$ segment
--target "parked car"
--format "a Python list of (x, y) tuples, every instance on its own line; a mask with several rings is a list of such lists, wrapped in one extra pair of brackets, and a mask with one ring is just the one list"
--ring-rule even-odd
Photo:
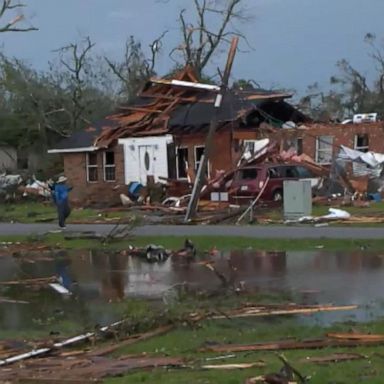
[(321, 178), (317, 177), (311, 170), (304, 165), (292, 164), (282, 164), (266, 163), (253, 166), (248, 166), (238, 169), (235, 173), (232, 181), (231, 188), (233, 192), (232, 196), (239, 204), (243, 200), (248, 200), (257, 196), (265, 185), (269, 175), (269, 181), (261, 197), (262, 200), (275, 201), (283, 201), (283, 185), (285, 180), (310, 180), (313, 188), (319, 186)]

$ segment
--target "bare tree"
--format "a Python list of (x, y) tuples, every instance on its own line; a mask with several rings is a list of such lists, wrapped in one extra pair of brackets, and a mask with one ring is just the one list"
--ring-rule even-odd
[[(173, 49), (170, 54), (172, 59), (176, 53), (182, 57), (183, 64), (191, 65), (196, 71), (199, 76), (208, 63), (214, 53), (218, 51), (223, 43), (230, 43), (231, 37), (238, 36), (247, 41), (244, 35), (237, 30), (234, 26), (233, 21), (240, 20), (247, 20), (244, 10), (238, 9), (242, 0), (225, 0), (221, 1), (215, 0), (193, 0), (196, 14), (196, 22), (188, 22), (186, 18), (186, 10), (184, 9), (180, 12), (179, 19), (182, 36), (182, 40), (181, 44)], [(173, 59), (177, 62), (179, 60)]]
[(90, 38), (86, 37), (81, 44), (76, 43), (72, 43), (59, 49), (58, 51), (60, 55), (60, 62), (66, 69), (69, 75), (68, 86), (71, 93), (72, 106), (71, 111), (71, 124), (72, 132), (79, 128), (80, 121), (90, 125), (90, 122), (84, 118), (84, 112), (87, 107), (86, 103), (84, 101), (85, 78), (88, 74), (89, 65), (88, 60), (88, 55), (95, 44), (91, 42)]
[[(24, 19), (24, 15), (22, 13), (15, 16), (9, 21), (4, 24), (5, 25), (0, 25), (0, 32), (24, 32), (36, 30), (38, 29), (34, 27), (22, 27), (16, 26)], [(12, 0), (2, 0), (2, 4), (0, 7), (0, 20), (2, 20), (10, 11), (15, 10), (19, 10), (25, 7), (26, 5), (16, 1)]]
[(112, 73), (117, 77), (121, 84), (120, 95), (127, 101), (133, 100), (143, 83), (155, 74), (156, 59), (162, 47), (162, 40), (167, 32), (166, 30), (150, 44), (150, 58), (147, 57), (142, 48), (141, 43), (136, 40), (134, 36), (130, 36), (126, 42), (124, 56), (122, 62), (114, 62), (105, 56), (105, 59)]

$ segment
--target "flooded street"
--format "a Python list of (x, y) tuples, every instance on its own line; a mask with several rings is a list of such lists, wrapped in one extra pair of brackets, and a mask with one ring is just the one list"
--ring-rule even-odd
[(236, 285), (252, 291), (267, 293), (288, 292), (296, 302), (304, 304), (331, 303), (338, 305), (358, 304), (360, 308), (352, 313), (317, 314), (310, 319), (322, 322), (348, 320), (367, 321), (381, 316), (383, 312), (384, 266), (384, 254), (365, 252), (328, 252), (321, 250), (298, 252), (270, 252), (248, 250), (222, 252), (214, 256), (202, 255), (195, 262), (187, 262), (182, 257), (173, 256), (163, 263), (148, 263), (139, 258), (128, 256), (123, 253), (107, 253), (100, 251), (53, 251), (32, 252), (27, 255), (5, 255), (3, 251), (0, 260), (0, 282), (54, 276), (60, 276), (61, 283), (73, 293), (67, 298), (49, 287), (1, 286), (1, 298), (26, 301), (23, 303), (6, 303), (6, 299), (0, 305), (0, 320), (2, 332), (33, 329), (54, 332), (58, 329), (81, 331), (97, 324), (106, 324), (123, 316), (124, 310), (124, 299), (131, 297), (144, 297), (157, 299), (167, 295), (175, 286), (185, 283), (191, 288), (197, 290), (215, 290), (220, 288), (220, 280), (200, 261), (209, 260), (214, 261), (216, 268), (226, 276), (230, 275), (229, 263), (234, 267)]

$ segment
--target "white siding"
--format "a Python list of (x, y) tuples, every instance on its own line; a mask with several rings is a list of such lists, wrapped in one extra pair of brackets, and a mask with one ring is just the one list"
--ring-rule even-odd
[[(160, 181), (158, 176), (168, 177), (168, 169), (167, 144), (172, 142), (173, 140), (171, 135), (167, 135), (163, 136), (138, 138), (129, 138), (119, 139), (119, 144), (124, 145), (125, 184), (135, 181), (140, 182), (145, 185), (146, 181), (146, 174), (153, 174), (155, 181)], [(147, 172), (143, 171), (144, 165), (142, 159), (140, 159), (140, 146), (150, 147), (151, 160), (150, 158), (151, 166), (151, 170)]]

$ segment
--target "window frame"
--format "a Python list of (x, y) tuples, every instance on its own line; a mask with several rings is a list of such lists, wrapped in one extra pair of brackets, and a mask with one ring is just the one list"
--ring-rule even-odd
[[(334, 136), (330, 135), (319, 135), (321, 136), (316, 136), (316, 150), (315, 157), (316, 163), (325, 165), (330, 164), (331, 164), (333, 156), (333, 148)], [(324, 137), (331, 138), (331, 143), (327, 143), (329, 146), (329, 148), (320, 148), (320, 143), (325, 141)], [(329, 161), (320, 161), (319, 156), (320, 153), (329, 153), (330, 157)]]
[(188, 150), (187, 151), (187, 163), (189, 168), (189, 147), (187, 146), (177, 146), (176, 149), (176, 176), (177, 180), (188, 180), (188, 174), (187, 172), (186, 177), (180, 177), (179, 172), (179, 158), (178, 154), (179, 150), (184, 149)]
[[(369, 152), (369, 135), (367, 134), (355, 134), (354, 139), (354, 149), (358, 151), (366, 153), (367, 152)], [(366, 137), (367, 137), (367, 141), (368, 145), (364, 146), (358, 146), (358, 138), (363, 136)]]
[[(238, 177), (240, 181), (247, 182), (253, 181), (258, 179), (257, 178), (259, 177), (261, 170), (259, 167), (251, 167), (247, 168), (244, 168), (240, 169), (239, 175)], [(251, 173), (252, 171), (255, 172), (256, 172), (256, 176), (255, 176), (244, 178), (244, 173), (248, 173), (247, 172)]]
[[(115, 151), (111, 150), (107, 150), (103, 152), (103, 177), (105, 182), (107, 182), (111, 183), (116, 182), (116, 164)], [(107, 180), (107, 171), (106, 173), (107, 168), (112, 169), (114, 169), (114, 179), (112, 180)], [(108, 164), (106, 163), (106, 159), (107, 153), (113, 153), (114, 159), (113, 158), (114, 162), (113, 164)]]
[[(205, 151), (205, 145), (195, 145), (194, 148), (194, 168), (197, 176), (197, 174), (200, 164), (201, 160), (198, 160), (197, 162), (197, 149), (202, 148), (204, 149), (204, 153)], [(207, 171), (206, 175), (209, 179), (210, 177), (210, 162), (208, 159), (207, 166)], [(205, 153), (204, 154), (205, 156)]]
[[(87, 152), (86, 155), (86, 177), (87, 183), (99, 183), (98, 160), (97, 152)], [(89, 175), (89, 170), (91, 169), (96, 169), (96, 180), (90, 180)], [(90, 155), (95, 155), (96, 157), (96, 164), (90, 164), (89, 159)]]
[[(244, 141), (243, 139), (244, 152), (247, 152), (248, 149), (252, 156), (253, 155), (255, 154), (255, 144), (257, 140), (253, 139), (245, 139)], [(252, 150), (247, 146), (250, 144), (252, 144), (253, 145)]]

